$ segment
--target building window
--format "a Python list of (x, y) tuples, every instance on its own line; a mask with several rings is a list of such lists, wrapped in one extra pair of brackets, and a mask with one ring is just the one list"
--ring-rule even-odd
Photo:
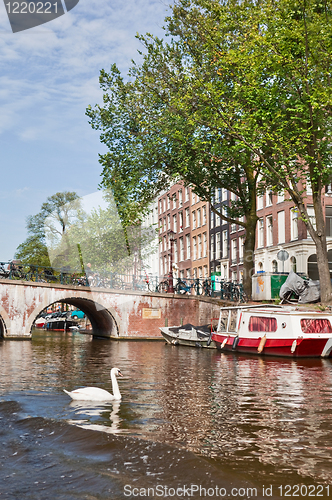
[(311, 183), (308, 179), (307, 181), (306, 186), (306, 194), (308, 195), (312, 195), (312, 188)]
[(208, 276), (208, 267), (206, 264), (203, 269), (204, 271), (204, 278), (207, 278)]
[(183, 230), (183, 213), (181, 210), (179, 213), (179, 232), (182, 232)]
[(182, 236), (179, 240), (180, 244), (180, 261), (183, 261), (184, 259), (184, 243), (183, 238)]
[(257, 210), (263, 209), (264, 205), (263, 201), (264, 199), (264, 197), (262, 196), (258, 196), (257, 199)]
[(292, 208), (290, 211), (291, 221), (291, 240), (297, 240), (298, 238), (298, 211), (296, 208)]
[(203, 217), (201, 218), (203, 218), (202, 225), (206, 225), (207, 220), (206, 215), (206, 207), (205, 205), (202, 209), (202, 213)]
[(332, 235), (332, 206), (326, 206), (325, 216), (326, 230), (326, 236), (331, 237)]
[(198, 258), (201, 258), (202, 256), (202, 235), (200, 235), (202, 234), (198, 235)]
[(290, 258), (291, 266), (292, 271), (296, 273), (297, 271), (297, 267), (296, 258), (293, 256)]
[(227, 230), (226, 230), (222, 232), (222, 257), (225, 258), (228, 256), (228, 234)]
[(277, 203), (281, 203), (284, 202), (284, 192), (280, 192), (282, 193), (278, 193), (277, 199)]
[(236, 231), (236, 224), (232, 224), (231, 227), (231, 233), (237, 232)]
[(173, 202), (173, 209), (176, 209), (177, 207), (176, 198), (176, 194), (174, 193), (172, 198)]
[(193, 237), (193, 260), (196, 260), (197, 258), (197, 241), (196, 237), (197, 236)]
[(267, 246), (272, 246), (273, 244), (273, 219), (272, 215), (266, 218), (267, 228)]
[(179, 203), (179, 207), (182, 207), (183, 203), (182, 190), (182, 189), (178, 191)]
[(258, 247), (263, 247), (264, 245), (264, 223), (263, 219), (259, 219), (258, 222)]
[(215, 248), (215, 235), (213, 235), (215, 234), (211, 235), (210, 239), (211, 255), (211, 259), (214, 260), (216, 259)]
[(199, 267), (198, 270), (198, 276), (200, 279), (203, 278), (203, 271), (202, 267)]
[(278, 243), (285, 243), (285, 212), (283, 211), (279, 212), (278, 213)]
[(201, 209), (197, 209), (197, 227), (201, 227)]
[(220, 259), (221, 247), (221, 236), (219, 231), (217, 234), (216, 232), (216, 258), (217, 260)]
[(211, 228), (214, 228), (214, 214), (215, 213), (211, 212), (211, 223), (210, 221)]
[(167, 209), (170, 209), (171, 204), (171, 200), (169, 194), (167, 197)]
[(190, 227), (190, 212), (189, 208), (186, 208), (185, 210), (186, 226), (186, 227)]
[(191, 188), (187, 187), (185, 189), (185, 202), (188, 202), (189, 200), (190, 193), (190, 189)]
[(244, 253), (244, 249), (245, 237), (243, 236), (242, 235), (239, 239), (239, 259), (240, 263), (243, 263)]
[(168, 214), (167, 217), (167, 229), (170, 230), (171, 228), (171, 223), (170, 214)]
[(187, 259), (190, 259), (191, 255), (190, 254), (190, 234), (187, 234), (186, 237), (186, 253)]
[(175, 215), (177, 214), (173, 215), (173, 230), (176, 234), (177, 230), (177, 215)]
[[(176, 264), (178, 261), (178, 251), (177, 240), (174, 240), (173, 244), (174, 246), (174, 263)], [(181, 241), (180, 243), (181, 246)], [(181, 238), (179, 239), (181, 240)], [(182, 258), (181, 260), (183, 260)], [(183, 242), (182, 243), (183, 245)]]
[(221, 223), (221, 219), (220, 215), (216, 215), (216, 227), (220, 227)]
[(194, 205), (196, 201), (196, 195), (193, 191), (192, 193), (192, 205)]
[(273, 203), (273, 194), (272, 190), (270, 190), (266, 192), (266, 206), (271, 206)]
[(231, 259), (232, 265), (235, 265), (237, 262), (237, 239), (233, 238), (231, 244)]
[(196, 211), (193, 211), (192, 214), (193, 225), (193, 229), (196, 229)]
[(313, 206), (307, 206), (307, 211), (309, 219), (314, 229), (316, 230), (316, 220), (314, 208)]
[(191, 269), (189, 268), (190, 269), (186, 269), (186, 278), (189, 279), (190, 279), (191, 275)]
[(167, 243), (166, 234), (163, 238), (164, 243), (163, 247), (165, 252), (167, 249)]
[(203, 233), (203, 257), (207, 257), (207, 233), (205, 233), (207, 232)]
[(277, 273), (278, 271), (278, 262), (275, 260), (273, 260), (272, 263), (272, 271), (273, 273)]

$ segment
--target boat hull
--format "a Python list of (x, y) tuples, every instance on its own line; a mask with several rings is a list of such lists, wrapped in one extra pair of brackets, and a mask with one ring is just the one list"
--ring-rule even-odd
[[(309, 357), (321, 357), (325, 346), (327, 342), (327, 338), (306, 338), (300, 339), (296, 338), (284, 339), (283, 338), (267, 339), (261, 351), (259, 349), (263, 337), (253, 338), (243, 338), (239, 337), (236, 346), (234, 346), (234, 340), (236, 337), (230, 337), (218, 334), (213, 334), (212, 338), (218, 350), (237, 352), (251, 354), (290, 357), (294, 358)], [(331, 357), (331, 352), (328, 356)]]
[(204, 335), (206, 336), (199, 335), (195, 329), (189, 330), (182, 330), (181, 327), (173, 327), (171, 328), (165, 327), (159, 329), (168, 344), (173, 345), (181, 345), (191, 347), (216, 348), (215, 343), (210, 339), (210, 335)]

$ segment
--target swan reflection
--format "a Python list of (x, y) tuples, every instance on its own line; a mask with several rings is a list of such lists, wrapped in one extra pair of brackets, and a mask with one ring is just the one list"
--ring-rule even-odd
[[(70, 419), (68, 421), (69, 423), (85, 429), (96, 430), (113, 434), (126, 432), (120, 426), (122, 420), (119, 415), (120, 405), (119, 401), (110, 402), (98, 405), (84, 401), (73, 401), (68, 405), (74, 410), (75, 416), (85, 416), (88, 418)], [(110, 424), (103, 423), (103, 424), (93, 422), (97, 419), (103, 421), (109, 420)]]

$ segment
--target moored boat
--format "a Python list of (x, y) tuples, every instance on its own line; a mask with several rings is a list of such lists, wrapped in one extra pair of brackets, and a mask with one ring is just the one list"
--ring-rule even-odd
[(212, 339), (219, 350), (244, 353), (292, 357), (330, 357), (332, 349), (332, 314), (298, 307), (266, 305), (253, 306), (221, 307), (217, 330), (212, 333)]
[(188, 324), (181, 326), (165, 327), (161, 327), (160, 330), (163, 336), (168, 344), (177, 345), (182, 345), (194, 347), (203, 347), (216, 348), (216, 346), (211, 339), (211, 329), (210, 325), (206, 325), (198, 327), (196, 327), (190, 324)]
[(65, 317), (54, 317), (56, 318), (51, 318), (47, 320), (44, 326), (45, 330), (64, 331), (72, 331), (71, 327), (77, 326), (78, 324), (77, 322), (69, 319)]

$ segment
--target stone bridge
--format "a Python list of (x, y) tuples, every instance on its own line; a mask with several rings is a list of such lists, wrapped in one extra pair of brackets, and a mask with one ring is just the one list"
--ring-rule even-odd
[(85, 313), (91, 322), (94, 336), (115, 339), (161, 339), (159, 327), (167, 325), (177, 325), (188, 323), (199, 325), (210, 323), (211, 318), (219, 316), (219, 304), (217, 300), (205, 297), (132, 291), (123, 291), (107, 289), (82, 287), (78, 286), (0, 279), (0, 337), (4, 339), (15, 339), (19, 340), (31, 338), (33, 324), (38, 315), (47, 307), (55, 303), (65, 303), (77, 307)]

